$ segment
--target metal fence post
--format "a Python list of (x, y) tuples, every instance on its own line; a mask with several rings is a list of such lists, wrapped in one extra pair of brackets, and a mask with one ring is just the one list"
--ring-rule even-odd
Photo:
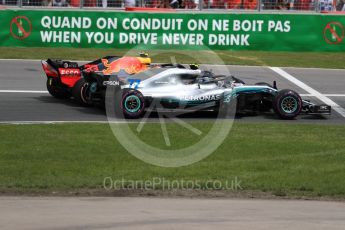
[(204, 0), (199, 0), (199, 10), (202, 11), (203, 10), (203, 6)]
[(84, 4), (84, 0), (80, 0), (80, 7), (81, 9), (85, 6), (83, 6)]
[(314, 0), (314, 2), (315, 12), (319, 12), (319, 0)]
[(257, 9), (259, 13), (262, 9), (262, 0), (257, 0)]
[(17, 4), (19, 8), (22, 8), (23, 3), (22, 0), (18, 0)]

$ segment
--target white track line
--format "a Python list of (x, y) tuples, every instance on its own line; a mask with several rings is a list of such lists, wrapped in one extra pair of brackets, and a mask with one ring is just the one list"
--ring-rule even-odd
[(43, 94), (48, 93), (48, 91), (43, 91), (27, 90), (0, 90), (0, 93), (28, 93)]
[[(330, 68), (310, 67), (298, 67), (290, 66), (287, 66), (279, 68), (287, 68), (313, 70), (324, 70), (329, 71), (327, 70), (336, 71), (345, 71), (345, 69), (334, 68)], [(208, 64), (204, 63), (199, 65), (213, 66), (217, 67), (218, 66), (237, 67), (254, 68), (263, 68), (267, 66), (259, 65), (255, 66), (249, 65), (236, 65), (212, 64)], [(26, 62), (42, 62), (40, 61), (44, 59), (12, 59), (0, 58), (0, 61), (7, 61)], [(64, 59), (67, 60), (80, 63), (87, 63), (92, 61), (90, 60), (82, 60)], [(152, 63), (155, 64), (161, 64), (159, 63)], [(186, 65), (190, 65), (188, 64), (183, 64)]]
[(288, 80), (306, 91), (312, 95), (313, 95), (326, 104), (332, 106), (332, 108), (342, 116), (345, 117), (345, 109), (340, 106), (336, 103), (327, 97), (309, 86), (304, 83), (278, 67), (269, 67), (270, 69), (278, 74), (284, 78)]
[(59, 124), (72, 123), (89, 124), (87, 123), (96, 124), (123, 124), (121, 123), (125, 124), (130, 123), (132, 122), (124, 121), (120, 121), (122, 120), (116, 121), (75, 121), (71, 120), (73, 121), (0, 121), (0, 124), (16, 124), (20, 125), (33, 124)]
[(345, 94), (323, 94), (324, 96), (329, 97), (345, 97)]

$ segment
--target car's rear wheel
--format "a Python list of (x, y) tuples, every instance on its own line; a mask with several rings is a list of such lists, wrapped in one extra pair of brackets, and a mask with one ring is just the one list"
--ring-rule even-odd
[(65, 91), (61, 89), (57, 86), (58, 84), (57, 80), (51, 77), (47, 79), (47, 81), (46, 86), (49, 93), (54, 97), (60, 99), (67, 99), (71, 97), (71, 95), (70, 93)]
[(145, 111), (145, 101), (144, 97), (139, 91), (135, 90), (125, 90), (123, 94), (121, 102), (121, 106), (123, 113), (126, 118), (138, 118), (143, 116)]
[(79, 79), (73, 88), (72, 93), (73, 96), (75, 101), (79, 104), (83, 106), (90, 106), (91, 104), (90, 100), (88, 98), (88, 88), (89, 84), (82, 78), (80, 79)]
[(301, 112), (302, 106), (303, 105), (302, 100), (298, 93), (295, 92), (291, 90), (286, 89), (284, 90), (279, 91), (274, 100), (273, 106), (274, 110), (281, 118), (286, 119), (294, 119)]

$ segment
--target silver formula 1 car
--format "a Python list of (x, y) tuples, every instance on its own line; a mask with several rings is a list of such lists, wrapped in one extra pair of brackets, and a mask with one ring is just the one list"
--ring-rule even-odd
[(100, 72), (92, 72), (84, 73), (85, 80), (88, 84), (88, 88), (86, 96), (90, 101), (97, 102), (104, 102), (106, 97), (106, 89), (112, 87), (116, 89), (117, 94), (111, 94), (111, 98), (114, 102), (113, 107), (129, 118), (138, 118), (144, 115), (145, 111), (151, 109), (156, 110), (160, 109), (171, 110), (212, 110), (217, 111), (231, 104), (236, 103), (236, 112), (242, 114), (274, 111), (281, 119), (293, 119), (301, 113), (312, 114), (331, 114), (331, 107), (327, 105), (318, 105), (306, 100), (302, 100), (299, 94), (292, 90), (288, 89), (278, 90), (275, 82), (271, 85), (267, 83), (261, 82), (254, 85), (247, 85), (239, 79), (232, 76), (216, 75), (209, 71), (203, 71), (198, 69), (196, 65), (191, 65), (188, 68), (179, 64), (166, 64), (154, 66), (147, 70), (130, 76), (124, 72), (120, 72), (112, 75), (105, 75)]

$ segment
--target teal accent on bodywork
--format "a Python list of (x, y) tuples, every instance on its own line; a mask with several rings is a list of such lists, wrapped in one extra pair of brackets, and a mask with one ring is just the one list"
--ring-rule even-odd
[[(225, 91), (223, 95), (223, 100), (226, 104), (230, 102), (240, 94), (244, 94), (249, 93), (247, 94), (260, 93), (268, 93), (274, 95), (276, 95), (277, 91), (276, 89), (266, 86), (246, 86), (242, 87), (234, 87), (233, 90), (229, 91)], [(177, 98), (163, 98), (162, 97), (161, 102), (175, 103), (179, 103), (181, 105), (196, 105), (218, 101), (216, 100), (195, 100), (189, 101), (185, 100), (181, 100)]]
[(174, 99), (163, 98), (162, 97), (161, 102), (175, 103), (179, 103), (181, 105), (197, 105), (207, 103), (213, 102), (216, 100), (203, 100), (205, 101), (198, 100), (188, 101), (184, 100)]
[(264, 93), (269, 93), (273, 95), (276, 95), (278, 91), (276, 89), (266, 86), (246, 86), (242, 87), (234, 87), (232, 91), (227, 93), (228, 92), (224, 92), (224, 102), (227, 103), (231, 102), (234, 98), (237, 98), (239, 94), (245, 94)]
[(233, 89), (232, 94), (247, 93), (271, 93), (275, 91), (277, 91), (276, 90), (266, 86), (255, 86), (251, 87), (240, 87), (236, 88), (236, 87)]

